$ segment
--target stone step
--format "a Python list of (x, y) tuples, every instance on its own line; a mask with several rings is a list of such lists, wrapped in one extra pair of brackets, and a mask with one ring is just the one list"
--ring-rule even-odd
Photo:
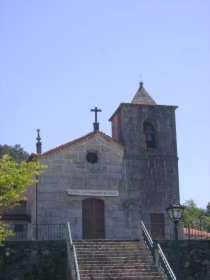
[(117, 263), (115, 262), (124, 263), (144, 263), (146, 264), (151, 263), (151, 259), (147, 256), (145, 258), (141, 257), (143, 256), (139, 257), (130, 256), (130, 258), (123, 256), (113, 256), (115, 257), (109, 256), (103, 256), (103, 255), (95, 257), (93, 256), (80, 256), (78, 253), (77, 256), (77, 260), (80, 261), (90, 262), (97, 263)]
[(148, 256), (148, 252), (134, 251), (133, 253), (132, 250), (120, 252), (118, 252), (112, 251), (114, 252), (106, 251), (96, 251), (92, 250), (88, 252), (85, 252), (81, 250), (77, 250), (77, 253), (82, 256), (88, 256), (86, 257), (96, 256), (100, 257), (101, 255), (106, 256), (114, 256), (112, 257), (119, 256), (127, 256), (129, 257), (134, 256), (135, 258), (138, 257), (144, 257)]
[(85, 240), (75, 240), (72, 242), (78, 246), (82, 245), (83, 247), (94, 246), (107, 246), (112, 245), (118, 247), (122, 247), (129, 246), (134, 247), (138, 246), (139, 247), (144, 248), (144, 245), (138, 241), (128, 241), (124, 240), (120, 241), (113, 241), (105, 240), (107, 241), (99, 240), (100, 241), (93, 240), (89, 241)]
[(143, 259), (149, 255), (145, 254), (141, 254), (140, 252), (135, 253), (135, 251), (132, 255), (132, 252), (126, 252), (118, 254), (116, 253), (111, 254), (108, 252), (99, 252), (101, 253), (92, 252), (87, 254), (85, 253), (79, 253), (77, 250), (77, 255), (78, 255), (82, 258), (102, 258), (100, 257), (107, 258), (121, 258), (121, 257), (129, 259), (135, 259), (133, 260), (139, 259), (137, 258)]
[(149, 275), (145, 276), (120, 276), (122, 277), (116, 276), (117, 277), (106, 275), (108, 276), (101, 277), (93, 276), (95, 277), (91, 276), (85, 276), (80, 280), (163, 280), (163, 278), (159, 276), (147, 276)]
[(95, 250), (99, 249), (100, 250), (106, 249), (115, 250), (124, 250), (135, 249), (133, 250), (137, 249), (140, 250), (145, 251), (145, 247), (141, 247), (137, 245), (135, 246), (117, 246), (112, 244), (108, 244), (105, 246), (99, 245), (93, 246), (95, 245), (90, 246), (92, 245), (87, 246), (87, 245), (83, 247), (81, 243), (81, 245), (74, 244), (79, 248), (83, 248), (84, 250), (88, 250), (92, 248)]
[(87, 260), (86, 262), (82, 262), (82, 264), (87, 265), (100, 266), (98, 265), (109, 266), (120, 266), (121, 268), (122, 264), (124, 267), (147, 267), (152, 266), (154, 265), (150, 262), (142, 262), (138, 260), (134, 262), (135, 261), (130, 260), (125, 262), (124, 260), (119, 260), (121, 261), (116, 260), (110, 261), (100, 261), (96, 260), (93, 262), (94, 261), (89, 261)]
[(131, 268), (140, 267), (150, 267), (151, 265), (151, 263), (147, 262), (149, 263), (141, 262), (143, 263), (137, 262), (122, 262), (124, 261), (119, 262), (115, 261), (111, 262), (99, 262), (95, 261), (93, 262), (89, 261), (84, 262), (80, 261), (81, 262), (77, 261), (80, 263), (80, 267), (95, 266), (102, 267), (102, 266), (107, 268), (111, 266), (122, 267), (122, 266), (126, 268), (127, 267), (133, 267)]
[(123, 273), (119, 275), (114, 275), (110, 273), (106, 273), (106, 274), (95, 275), (91, 274), (82, 275), (80, 276), (81, 280), (89, 279), (93, 280), (98, 279), (102, 280), (102, 279), (106, 280), (121, 279), (145, 279), (143, 280), (150, 279), (155, 279), (162, 280), (164, 279), (160, 276), (156, 274), (157, 275), (150, 274), (152, 275), (144, 274), (138, 274), (140, 275), (134, 274), (123, 274)]
[[(102, 269), (112, 269), (110, 268), (117, 269), (122, 269), (122, 266), (125, 269), (143, 269), (151, 269), (152, 266), (152, 268), (154, 267), (150, 264), (146, 264), (138, 263), (137, 264), (133, 263), (127, 264), (123, 264), (123, 266), (120, 264), (116, 262), (117, 263), (103, 263), (100, 265), (104, 268)], [(84, 264), (84, 263), (80, 265), (80, 269), (82, 269), (90, 266), (90, 264), (93, 269), (98, 269), (100, 263), (92, 263), (91, 262)]]
[[(152, 274), (156, 275), (157, 274), (158, 276), (156, 269), (150, 267), (149, 269), (137, 268), (109, 268), (108, 271), (113, 275), (118, 274), (122, 274), (124, 275), (129, 274), (141, 275), (150, 272), (150, 276)], [(97, 276), (99, 274), (106, 274), (107, 272), (107, 268), (105, 271), (102, 267), (99, 271), (99, 268), (93, 269), (95, 268), (89, 267), (89, 270), (88, 268), (86, 269), (80, 268), (80, 274), (96, 274), (97, 272)]]
[(116, 264), (129, 266), (133, 264), (138, 265), (150, 265), (151, 263), (151, 261), (147, 260), (142, 260), (129, 259), (129, 260), (122, 258), (105, 259), (86, 259), (78, 258), (78, 262), (83, 263), (87, 265), (87, 264), (104, 265), (112, 265)]
[(150, 274), (146, 273), (138, 274), (122, 274), (124, 273), (119, 274), (107, 273), (102, 274), (98, 273), (97, 275), (95, 274), (93, 274), (89, 273), (91, 274), (86, 274), (84, 275), (80, 274), (80, 279), (82, 280), (87, 277), (91, 277), (93, 279), (97, 278), (106, 279), (110, 279), (117, 278), (119, 279), (133, 277), (139, 278), (137, 277), (145, 277), (145, 278), (149, 276), (151, 277), (151, 279), (158, 277), (158, 279), (162, 279), (163, 280), (160, 275), (156, 274)]
[(150, 279), (156, 279), (156, 278), (164, 280), (157, 274), (147, 274), (149, 273), (141, 274), (122, 274), (116, 274), (110, 273), (100, 274), (98, 273), (97, 275), (91, 274), (80, 275), (81, 280), (83, 280), (85, 278), (90, 277), (90, 279), (97, 279), (95, 278), (104, 279), (112, 279), (114, 278), (123, 279), (121, 278), (126, 279), (130, 277), (134, 277), (139, 278), (137, 277), (142, 277), (143, 279), (149, 276), (152, 278)]
[(130, 259), (128, 260), (124, 258), (116, 258), (110, 259), (103, 258), (97, 259), (91, 258), (93, 259), (87, 258), (79, 258), (81, 257), (77, 258), (79, 263), (88, 264), (92, 264), (103, 265), (107, 264), (108, 265), (114, 264), (125, 265), (132, 265), (134, 262), (136, 265), (139, 264), (147, 265), (151, 264), (151, 262), (150, 260), (146, 260)]
[(94, 280), (125, 279), (146, 279), (154, 279), (161, 280), (163, 279), (158, 273), (157, 267), (153, 264), (152, 259), (144, 245), (137, 241), (129, 241), (123, 240), (119, 241), (103, 240), (80, 240), (74, 242), (76, 249), (81, 280), (87, 280), (89, 279)]
[(141, 254), (143, 253), (147, 254), (147, 250), (142, 250), (138, 248), (127, 248), (123, 249), (115, 248), (96, 248), (92, 247), (88, 248), (81, 248), (83, 247), (79, 248), (77, 246), (77, 251), (83, 253), (100, 252), (105, 252), (116, 253), (120, 254), (118, 253), (131, 252), (140, 252)]

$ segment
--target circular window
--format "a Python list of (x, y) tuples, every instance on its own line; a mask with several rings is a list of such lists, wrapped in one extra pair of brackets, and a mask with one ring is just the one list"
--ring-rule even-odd
[(98, 157), (97, 152), (87, 152), (86, 158), (89, 163), (93, 164), (97, 163), (98, 159)]

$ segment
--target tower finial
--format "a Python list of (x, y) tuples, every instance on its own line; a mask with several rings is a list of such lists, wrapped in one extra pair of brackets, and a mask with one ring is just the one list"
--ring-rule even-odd
[(41, 154), (42, 152), (42, 144), (40, 140), (41, 140), (40, 133), (40, 129), (37, 129), (37, 136), (36, 140), (37, 140), (36, 146), (36, 150), (37, 154)]
[(140, 72), (139, 78), (139, 82), (140, 88), (139, 89), (141, 90), (143, 86), (142, 76)]
[(139, 84), (140, 86), (140, 91), (143, 87), (143, 82), (141, 80)]

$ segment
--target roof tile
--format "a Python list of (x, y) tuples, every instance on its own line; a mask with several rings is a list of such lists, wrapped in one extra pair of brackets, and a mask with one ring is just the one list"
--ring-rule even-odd
[(143, 82), (140, 82), (140, 86), (134, 97), (132, 101), (133, 104), (137, 104), (152, 105), (156, 105), (156, 103), (146, 90), (145, 90), (143, 86)]
[(98, 134), (105, 138), (109, 141), (115, 142), (118, 145), (122, 147), (122, 145), (120, 143), (113, 139), (111, 137), (100, 131), (93, 131), (79, 138), (78, 138), (66, 143), (52, 149), (46, 152), (42, 153), (42, 156), (47, 156), (51, 154), (61, 150), (62, 149), (78, 143), (88, 139), (92, 137), (97, 134)]

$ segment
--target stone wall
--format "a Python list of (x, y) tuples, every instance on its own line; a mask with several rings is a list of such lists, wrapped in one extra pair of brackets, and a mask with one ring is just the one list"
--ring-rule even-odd
[[(44, 280), (48, 279), (53, 280), (66, 280), (66, 246), (64, 241), (35, 241), (33, 242), (7, 242), (5, 247), (0, 249), (0, 280)], [(199, 240), (192, 240), (190, 241), (179, 241), (180, 247), (181, 279), (188, 280), (210, 280), (210, 241)], [(174, 271), (175, 271), (175, 245), (174, 241), (164, 241), (159, 242), (168, 260)]]
[(66, 246), (64, 241), (36, 241), (32, 242), (7, 242), (5, 247), (0, 248), (0, 280), (44, 280), (48, 279), (53, 280), (65, 280), (66, 274)]
[[(188, 280), (210, 280), (210, 241), (200, 240), (190, 240), (188, 241), (179, 241), (180, 253), (180, 261), (181, 279)], [(172, 268), (175, 272), (175, 241), (165, 241), (163, 242), (159, 242)]]

